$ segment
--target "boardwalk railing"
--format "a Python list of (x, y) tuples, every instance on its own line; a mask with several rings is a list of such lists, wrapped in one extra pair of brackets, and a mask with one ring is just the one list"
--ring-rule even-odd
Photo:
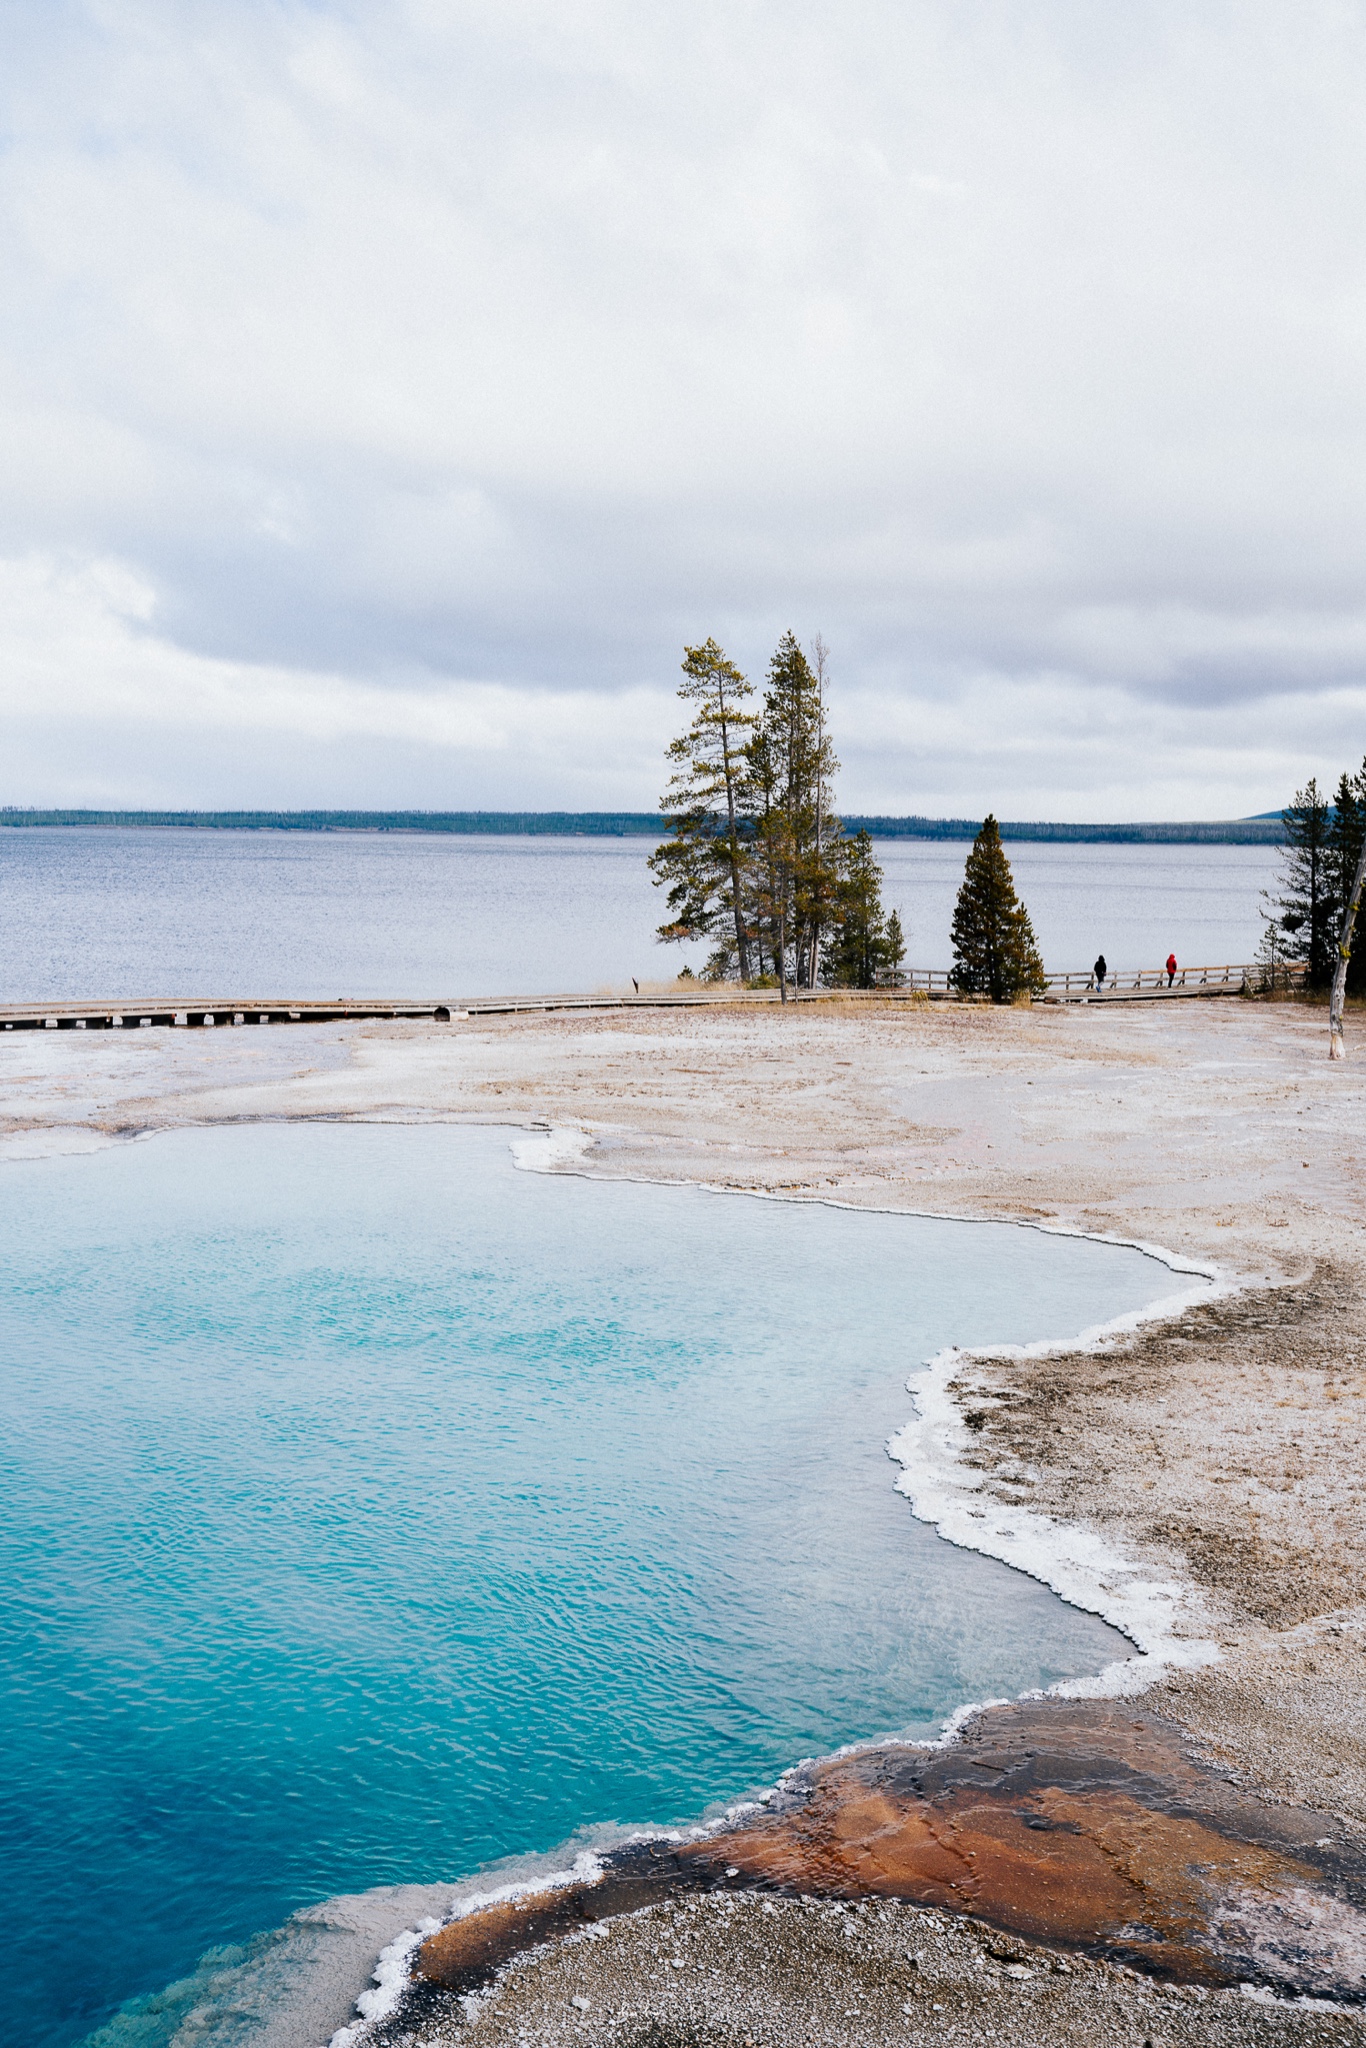
[[(1181, 967), (1170, 978), (1165, 968), (1115, 970), (1108, 973), (1099, 987), (1091, 971), (1079, 970), (1049, 974), (1043, 1000), (1058, 1002), (1162, 996), (1241, 993), (1244, 988), (1255, 992), (1294, 991), (1304, 986), (1305, 963), (1283, 963), (1272, 969), (1257, 962)], [(903, 987), (928, 993), (933, 999), (953, 999), (957, 993), (948, 970), (916, 969), (903, 970)]]
[(1246, 990), (1262, 993), (1278, 991), (1292, 992), (1304, 987), (1306, 963), (1284, 963), (1272, 968), (1258, 962), (1178, 967), (1172, 975), (1164, 968), (1110, 971), (1098, 987), (1094, 975), (1083, 970), (1049, 975), (1045, 1001), (1128, 999), (1145, 996), (1239, 994)]
[[(410, 1001), (352, 999), (280, 1001), (164, 1000), (147, 1003), (54, 1001), (0, 1006), (0, 1029), (86, 1030), (259, 1025), (303, 1022), (430, 1021), (559, 1012), (778, 1004), (778, 989), (741, 989), (732, 984), (684, 984), (634, 995), (586, 994)], [(1283, 964), (1271, 969), (1252, 963), (1178, 969), (1173, 979), (1162, 969), (1115, 971), (1098, 990), (1091, 975), (1081, 970), (1049, 975), (1044, 1003), (1128, 1001), (1296, 991), (1304, 986), (1304, 963)], [(887, 1003), (960, 999), (947, 970), (909, 969), (897, 985), (867, 990), (832, 989), (789, 991), (790, 1002)]]

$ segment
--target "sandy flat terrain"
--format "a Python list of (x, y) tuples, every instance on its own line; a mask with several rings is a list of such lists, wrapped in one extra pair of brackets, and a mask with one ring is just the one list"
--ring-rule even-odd
[[(689, 1180), (959, 1215), (1027, 1219), (1150, 1242), (1218, 1269), (1238, 1290), (1104, 1350), (1030, 1360), (964, 1361), (953, 1389), (968, 1477), (987, 1497), (1102, 1535), (1140, 1567), (1180, 1588), (1177, 1633), (1218, 1644), (1218, 1661), (1160, 1678), (1142, 1704), (1180, 1729), (1192, 1755), (1259, 1798), (1320, 1812), (1341, 1856), (1366, 1870), (1366, 1557), (1366, 1027), (1349, 1017), (1349, 1061), (1329, 1066), (1323, 1012), (1236, 1000), (1047, 1010), (841, 1005), (706, 1012), (648, 1011), (428, 1025), (247, 1027), (213, 1032), (26, 1033), (0, 1043), (0, 1155), (103, 1143), (182, 1123), (302, 1116), (503, 1121), (578, 1128), (596, 1140), (581, 1164), (591, 1173)], [(1013, 1980), (1000, 1985), (1000, 2039), (1366, 2039), (1359, 2021), (1215, 1991), (1198, 2009), (1171, 1993), (1154, 2013), (1075, 2032), (1093, 1971), (1096, 2016), (1128, 1982), (1107, 1965), (1078, 1960), (1025, 2026)], [(781, 1940), (786, 1992), (750, 2018), (637, 1999), (627, 2033), (608, 2029), (608, 1994), (520, 2035), (488, 2006), (470, 2038), (728, 2042), (838, 2038), (800, 2028), (800, 1939), (787, 1908), (769, 1924), (755, 1901), (734, 1903), (750, 1941)], [(886, 2038), (963, 2039), (947, 1997), (888, 2005)], [(882, 2040), (871, 2019), (842, 2038)], [(1361, 1934), (1355, 1923), (1336, 1939), (1344, 1957)], [(515, 1998), (534, 1995), (520, 1965)]]

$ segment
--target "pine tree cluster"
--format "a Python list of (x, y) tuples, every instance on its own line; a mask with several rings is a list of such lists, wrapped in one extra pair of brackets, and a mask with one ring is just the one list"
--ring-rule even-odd
[[(1259, 959), (1272, 980), (1285, 962), (1304, 962), (1306, 986), (1320, 992), (1332, 983), (1341, 928), (1366, 833), (1366, 760), (1356, 774), (1343, 773), (1331, 800), (1312, 778), (1283, 813), (1286, 835), (1278, 891), (1266, 894), (1267, 913)], [(1355, 996), (1366, 991), (1366, 949), (1354, 951), (1347, 972), (1347, 992)]]
[(705, 939), (713, 945), (706, 978), (787, 987), (895, 985), (906, 950), (898, 916), (881, 905), (882, 878), (866, 831), (848, 840), (833, 809), (833, 778), (839, 767), (827, 729), (827, 655), (818, 638), (809, 657), (789, 631), (773, 653), (761, 710), (752, 709), (753, 687), (713, 639), (686, 649), (679, 695), (694, 710), (690, 724), (668, 749), (672, 774), (661, 804), (669, 834), (649, 859), (656, 883), (667, 888), (670, 918), (658, 931), (664, 942)]

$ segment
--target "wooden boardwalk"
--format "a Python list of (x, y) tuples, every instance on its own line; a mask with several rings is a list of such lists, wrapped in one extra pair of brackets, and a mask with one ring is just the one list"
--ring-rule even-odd
[[(699, 985), (643, 994), (565, 994), (529, 997), (397, 1001), (359, 998), (283, 1000), (271, 999), (41, 1002), (0, 1005), (0, 1025), (5, 1030), (81, 1030), (230, 1027), (349, 1021), (428, 1021), (443, 1023), (484, 1016), (778, 1004), (778, 990)], [(1261, 986), (1262, 970), (1253, 963), (1179, 969), (1170, 985), (1165, 970), (1116, 971), (1099, 990), (1084, 971), (1049, 975), (1047, 992), (1038, 1000), (1047, 1004), (1185, 1000), (1238, 994)], [(843, 990), (789, 991), (789, 1001), (801, 1003), (846, 1003), (911, 1004), (925, 1000), (960, 1000), (945, 971), (912, 969), (901, 987), (860, 991)], [(1289, 990), (1303, 985), (1303, 965), (1277, 970)]]

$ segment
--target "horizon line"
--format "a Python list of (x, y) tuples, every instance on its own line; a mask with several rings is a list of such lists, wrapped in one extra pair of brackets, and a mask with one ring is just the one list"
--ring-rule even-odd
[[(163, 829), (350, 832), (423, 832), (470, 836), (645, 837), (668, 830), (664, 813), (625, 810), (457, 810), (330, 808), (152, 809), (0, 806), (0, 829), (67, 828)], [(1078, 822), (1051, 820), (998, 820), (1002, 840), (1085, 843), (1276, 844), (1284, 837), (1283, 813), (1271, 812), (1237, 819), (1210, 820)], [(839, 813), (846, 830), (867, 830), (871, 838), (958, 841), (975, 838), (983, 819), (863, 812)]]

